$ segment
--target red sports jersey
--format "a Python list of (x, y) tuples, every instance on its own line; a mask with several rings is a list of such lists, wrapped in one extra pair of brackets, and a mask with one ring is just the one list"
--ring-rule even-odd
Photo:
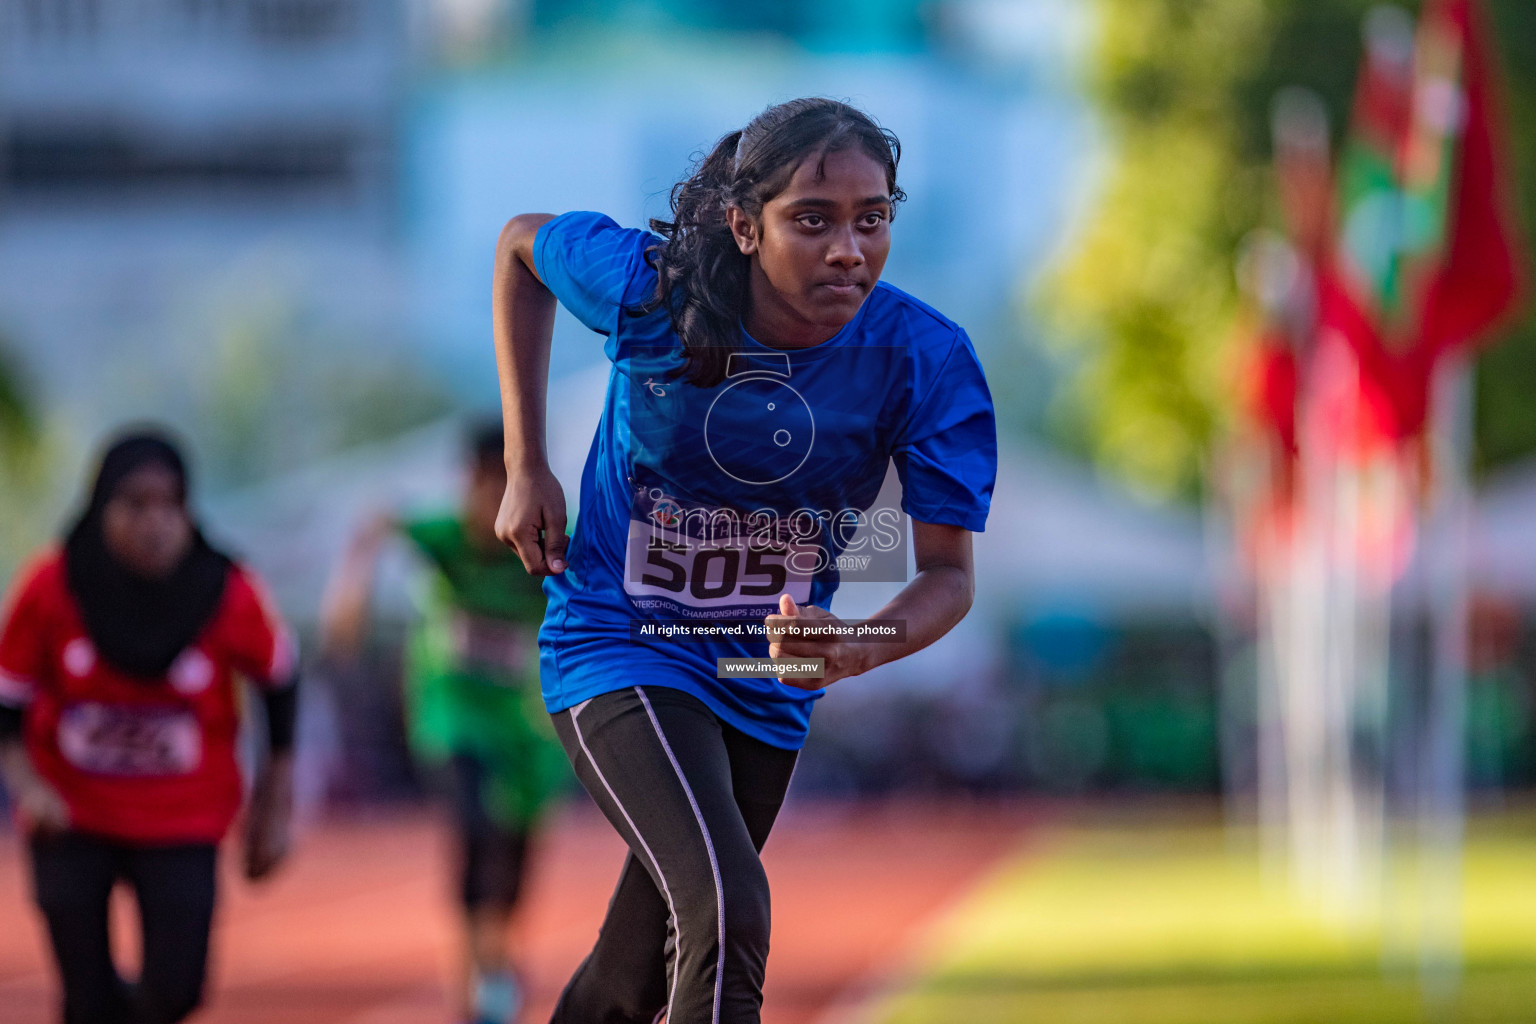
[(55, 550), (44, 555), (21, 574), (0, 631), (0, 701), (25, 710), (25, 744), (35, 769), (67, 801), (74, 828), (134, 843), (212, 842), (220, 839), (239, 809), (242, 788), (236, 753), (239, 712), (236, 679), (240, 675), (265, 686), (286, 684), (293, 672), (295, 653), (291, 635), (250, 571), (236, 565), (231, 571), (220, 606), (196, 641), (179, 655), (163, 679), (150, 681), (125, 675), (98, 657), (67, 584), (63, 554)]

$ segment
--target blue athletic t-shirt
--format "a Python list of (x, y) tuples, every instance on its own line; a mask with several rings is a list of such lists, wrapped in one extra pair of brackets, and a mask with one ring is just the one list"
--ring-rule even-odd
[(930, 307), (884, 282), (873, 289), (854, 318), (831, 339), (811, 348), (784, 350), (762, 345), (744, 331), (721, 384), (705, 389), (687, 382), (682, 344), (664, 309), (638, 316), (631, 311), (654, 294), (657, 275), (644, 253), (661, 239), (594, 213), (573, 211), (541, 225), (533, 245), (536, 272), (562, 304), (590, 329), (604, 335), (611, 371), (603, 413), (583, 471), (577, 523), (568, 548), (566, 572), (545, 579), (548, 610), (540, 634), (542, 694), (551, 713), (640, 682), (692, 692), (727, 723), (771, 745), (794, 750), (803, 745), (812, 705), (821, 695), (766, 678), (717, 679), (717, 658), (766, 658), (767, 640), (748, 637), (676, 643), (648, 630), (665, 623), (762, 622), (786, 591), (799, 603), (829, 608), (853, 545), (889, 551), (888, 541), (905, 538), (906, 524), (895, 509), (871, 509), (893, 461), (903, 487), (901, 511), (919, 521), (983, 530), (997, 468), (993, 405), (979, 363), (966, 333)]

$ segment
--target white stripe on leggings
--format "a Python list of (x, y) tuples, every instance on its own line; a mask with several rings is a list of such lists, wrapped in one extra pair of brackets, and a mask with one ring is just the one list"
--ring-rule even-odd
[(635, 691), (644, 705), (649, 718), (683, 788), (702, 833), (711, 867), (717, 898), (717, 944), (718, 948), (717, 973), (714, 995), (712, 1024), (718, 1024), (720, 1019), (723, 985), (723, 974), (725, 955), (725, 913), (721, 876), (712, 839), (694, 795), (667, 740), (651, 705), (641, 687), (636, 686)]
[[(571, 723), (581, 749), (586, 755), (594, 771), (635, 836), (646, 856), (650, 859), (659, 879), (677, 938), (678, 962), (682, 946), (680, 922), (661, 866), (615, 792), (606, 779), (582, 736), (577, 717), (580, 710), (585, 709), (588, 700), (572, 710)], [(674, 963), (673, 977), (665, 1015), (670, 1019), (678, 972), (676, 963)]]

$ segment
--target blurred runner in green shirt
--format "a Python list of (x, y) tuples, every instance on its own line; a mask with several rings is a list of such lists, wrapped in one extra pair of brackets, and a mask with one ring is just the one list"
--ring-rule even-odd
[(517, 555), (494, 537), (494, 524), (506, 485), (501, 427), (486, 425), (471, 437), (466, 491), (460, 513), (410, 519), (379, 518), (358, 531), (332, 579), (322, 617), (323, 647), (334, 658), (355, 659), (363, 634), (378, 553), (390, 535), (403, 536), (430, 571), (407, 646), (404, 672), (408, 736), (415, 755), (450, 779), (459, 853), (459, 896), (464, 917), (458, 1010), (462, 1021), (501, 1024), (514, 1018), (521, 1000), (509, 968), (508, 925), (520, 892), (529, 839), (547, 805), (563, 786), (571, 770), (545, 713), (539, 689), (536, 635), (546, 607), (540, 578), (528, 575)]

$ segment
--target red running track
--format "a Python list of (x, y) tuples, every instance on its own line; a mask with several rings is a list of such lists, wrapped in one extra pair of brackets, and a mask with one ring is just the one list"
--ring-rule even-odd
[[(200, 1024), (430, 1024), (449, 1021), (445, 988), (453, 937), (445, 869), (447, 849), (431, 814), (410, 812), (333, 821), (308, 830), (282, 875), (259, 887), (241, 881), (226, 857), (208, 1007), (194, 1018)], [(1018, 804), (907, 801), (875, 804), (791, 804), (763, 853), (774, 894), (774, 936), (765, 997), (764, 1024), (829, 1022), (897, 970), (926, 925), (998, 860), (1032, 835), (1039, 812)], [(517, 931), (530, 990), (525, 1022), (544, 1021), (564, 979), (590, 946), (624, 853), (622, 843), (589, 805), (571, 808), (554, 819), (540, 846)], [(0, 1024), (45, 1024), (55, 1019), (55, 991), (39, 921), (27, 894), (24, 857), (14, 836), (0, 834)], [(132, 957), (132, 903), (125, 898), (116, 909), (122, 948)]]

